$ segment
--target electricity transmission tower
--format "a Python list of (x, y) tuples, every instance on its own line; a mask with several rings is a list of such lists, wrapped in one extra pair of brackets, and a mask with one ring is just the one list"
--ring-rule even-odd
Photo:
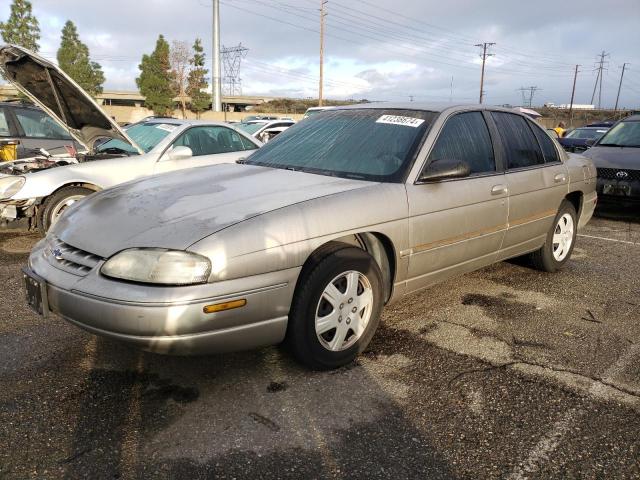
[(601, 108), (602, 86), (603, 71), (608, 70), (608, 61), (605, 61), (605, 58), (611, 55), (603, 50), (601, 54), (599, 55), (600, 59), (597, 64), (595, 68), (598, 72), (594, 86), (593, 92), (591, 100), (591, 104), (593, 104), (597, 87), (599, 82), (598, 107), (599, 110)]
[(481, 44), (477, 44), (474, 46), (480, 47), (484, 50), (481, 55), (482, 61), (481, 77), (480, 86), (479, 103), (481, 104), (483, 103), (484, 91), (483, 89), (485, 72), (485, 64), (488, 57), (494, 56), (495, 55), (487, 52), (488, 48), (496, 44), (493, 42), (485, 42)]
[(228, 47), (222, 46), (221, 52), (223, 63), (223, 69), (224, 73), (223, 78), (223, 90), (226, 95), (233, 96), (242, 95), (242, 88), (240, 75), (241, 59), (247, 56), (248, 49), (240, 44), (233, 47)]
[[(522, 87), (518, 89), (522, 94), (522, 98), (523, 106), (530, 108), (532, 107), (532, 103), (535, 92), (541, 90), (536, 86), (531, 86), (527, 87)], [(528, 96), (527, 93), (525, 93), (528, 92)]]

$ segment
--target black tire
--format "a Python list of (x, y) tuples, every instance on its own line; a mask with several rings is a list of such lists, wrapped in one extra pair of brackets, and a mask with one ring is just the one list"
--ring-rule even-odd
[[(366, 251), (338, 242), (330, 242), (315, 253), (303, 270), (297, 285), (290, 311), (285, 344), (297, 360), (311, 369), (318, 370), (334, 369), (352, 362), (368, 345), (378, 326), (384, 301), (383, 297), (384, 293), (382, 274), (376, 261)], [(322, 344), (316, 333), (315, 324), (316, 314), (322, 294), (331, 281), (341, 274), (350, 271), (356, 271), (365, 276), (371, 287), (373, 298), (370, 317), (362, 334), (351, 346), (340, 351), (331, 351)]]
[[(536, 269), (547, 272), (555, 272), (561, 268), (570, 258), (576, 241), (577, 231), (577, 216), (575, 208), (572, 203), (567, 200), (563, 200), (556, 216), (546, 238), (545, 244), (538, 250), (530, 254), (530, 258), (531, 262)], [(565, 214), (569, 214), (573, 222), (573, 234), (571, 243), (568, 252), (564, 258), (560, 261), (555, 258), (553, 252), (553, 237), (560, 220)]]
[(38, 229), (42, 235), (45, 235), (55, 221), (54, 216), (57, 209), (66, 199), (76, 196), (87, 196), (95, 192), (94, 191), (83, 187), (64, 187), (48, 197), (46, 199), (40, 207), (38, 213)]

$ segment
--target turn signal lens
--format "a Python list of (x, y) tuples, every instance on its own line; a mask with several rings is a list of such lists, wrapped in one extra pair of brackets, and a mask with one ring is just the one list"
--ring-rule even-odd
[(203, 307), (203, 312), (207, 314), (219, 312), (232, 309), (239, 308), (245, 306), (247, 302), (246, 299), (236, 300), (222, 303), (207, 305)]

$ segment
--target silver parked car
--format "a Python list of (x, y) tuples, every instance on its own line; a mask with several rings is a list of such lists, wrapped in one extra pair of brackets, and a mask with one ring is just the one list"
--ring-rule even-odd
[(74, 155), (52, 155), (45, 151), (35, 157), (0, 163), (0, 219), (11, 220), (22, 217), (33, 217), (41, 231), (46, 232), (69, 206), (88, 195), (114, 185), (146, 176), (194, 167), (234, 161), (246, 156), (261, 145), (258, 140), (223, 123), (162, 118), (154, 117), (130, 126), (125, 131), (101, 109), (92, 98), (55, 65), (21, 47), (7, 46), (0, 49), (0, 70), (9, 81), (40, 106), (84, 147), (85, 152)]
[(383, 305), (431, 284), (509, 258), (530, 253), (533, 266), (552, 273), (569, 261), (578, 229), (591, 218), (596, 202), (596, 171), (589, 159), (566, 153), (535, 122), (510, 110), (481, 106), (454, 106), (407, 104), (372, 104), (333, 109), (311, 117), (284, 132), (240, 163), (191, 169), (178, 176), (159, 175), (97, 193), (67, 212), (31, 253), (25, 275), (29, 304), (41, 314), (55, 313), (86, 330), (157, 352), (183, 354), (223, 352), (286, 342), (298, 359), (312, 368), (334, 368), (352, 361), (368, 344), (377, 328)]

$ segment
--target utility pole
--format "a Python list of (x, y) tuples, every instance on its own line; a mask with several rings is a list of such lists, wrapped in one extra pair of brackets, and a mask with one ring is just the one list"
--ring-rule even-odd
[(601, 109), (601, 104), (603, 72), (606, 69), (604, 65), (606, 63), (604, 59), (610, 55), (603, 50), (601, 54), (599, 55), (600, 57), (597, 68), (598, 72), (591, 100), (591, 104), (593, 104), (595, 96), (596, 89), (598, 86), (599, 81), (599, 86), (598, 109)]
[(575, 65), (574, 77), (570, 104), (569, 113), (569, 126), (572, 126), (572, 115), (573, 107), (575, 92), (577, 77), (579, 65)]
[(624, 62), (626, 63), (623, 63), (619, 86), (617, 94), (616, 101), (614, 109), (614, 115), (616, 112), (618, 107), (618, 103), (622, 84), (624, 74), (626, 66), (628, 63)]
[(324, 67), (323, 63), (324, 55), (324, 32), (326, 12), (325, 11), (325, 6), (328, 2), (328, 0), (320, 0), (320, 42), (319, 65), (319, 95), (318, 106), (323, 106), (323, 87)]
[(414, 101), (414, 95), (409, 95), (409, 101), (412, 102)]
[(220, 56), (220, 25), (219, 0), (213, 0), (213, 52), (212, 91), (212, 110), (216, 112), (222, 112), (221, 89), (221, 79)]
[(486, 59), (494, 54), (487, 53), (487, 48), (495, 45), (495, 42), (485, 42), (481, 44), (476, 44), (477, 47), (482, 47), (483, 51), (481, 55), (482, 61), (481, 77), (480, 86), (479, 103), (482, 104), (484, 95), (483, 87), (484, 83), (485, 67)]

